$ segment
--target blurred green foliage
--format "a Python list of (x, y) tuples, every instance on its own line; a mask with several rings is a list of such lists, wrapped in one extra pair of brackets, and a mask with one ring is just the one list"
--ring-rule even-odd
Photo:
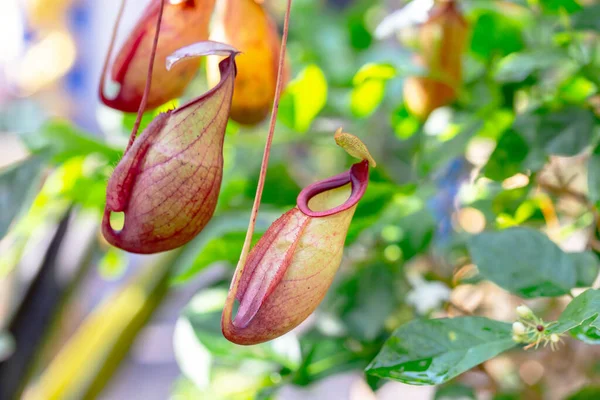
[[(495, 356), (519, 345), (512, 340), (510, 324), (478, 316), (444, 319), (426, 319), (445, 310), (448, 298), (430, 312), (423, 312), (407, 294), (435, 281), (450, 291), (462, 284), (488, 280), (522, 299), (571, 295), (573, 289), (592, 287), (598, 278), (597, 216), (600, 197), (599, 93), (600, 87), (600, 6), (577, 0), (503, 1), (463, 0), (461, 4), (471, 28), (469, 49), (463, 56), (465, 82), (454, 105), (435, 111), (423, 124), (406, 110), (401, 92), (405, 77), (420, 74), (408, 31), (383, 40), (374, 34), (378, 22), (393, 11), (385, 1), (354, 0), (339, 8), (325, 1), (296, 0), (293, 6), (289, 50), (293, 74), (281, 101), (277, 127), (255, 241), (278, 216), (292, 205), (302, 187), (343, 170), (352, 160), (333, 147), (332, 132), (339, 126), (365, 140), (378, 163), (348, 233), (344, 263), (322, 307), (300, 331), (257, 347), (245, 348), (228, 343), (220, 334), (220, 312), (226, 291), (223, 280), (196, 295), (181, 314), (173, 341), (183, 376), (173, 389), (175, 398), (270, 398), (283, 384), (307, 385), (341, 371), (365, 369), (374, 388), (382, 377), (412, 384), (441, 384), (435, 398), (474, 398), (473, 390), (452, 379)], [(67, 121), (50, 121), (38, 131), (22, 133), (22, 139), (33, 155), (0, 171), (0, 234), (4, 236), (0, 273), (7, 274), (17, 266), (26, 245), (45, 226), (54, 223), (71, 204), (100, 218), (108, 176), (121, 156), (121, 145), (134, 118), (124, 115), (119, 140), (108, 140), (80, 131)], [(254, 195), (267, 125), (247, 128), (230, 124), (226, 138), (224, 176), (216, 214), (205, 230), (182, 250), (169, 275), (172, 291), (217, 264), (228, 265), (230, 275), (239, 257)], [(551, 331), (566, 334), (591, 345), (599, 343), (598, 289), (588, 289), (571, 301)], [(586, 185), (580, 193), (558, 178), (548, 183), (549, 162), (561, 156), (584, 164)], [(106, 278), (120, 275), (126, 267), (127, 255), (102, 243), (100, 269)], [(554, 243), (575, 230), (586, 231), (586, 251), (565, 252)], [(418, 285), (407, 270), (410, 266), (433, 259), (426, 272), (421, 271)], [(574, 399), (593, 398), (598, 388), (590, 387), (570, 396)], [(458, 277), (461, 267), (476, 263), (476, 276)], [(465, 222), (459, 218), (465, 208), (475, 212), (477, 218)], [(558, 205), (566, 197), (580, 204), (566, 210)], [(507, 184), (516, 175), (525, 176), (525, 182), (515, 187)], [(498, 396), (515, 387), (499, 382)], [(562, 222), (554, 235), (552, 213)], [(417, 303), (427, 301), (429, 292), (421, 290)]]

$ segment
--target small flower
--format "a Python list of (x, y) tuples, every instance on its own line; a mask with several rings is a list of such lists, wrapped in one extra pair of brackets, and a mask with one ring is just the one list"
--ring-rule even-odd
[(562, 343), (562, 340), (559, 334), (554, 333), (550, 335), (549, 339), (550, 347), (552, 351), (556, 351), (558, 348), (559, 343)]

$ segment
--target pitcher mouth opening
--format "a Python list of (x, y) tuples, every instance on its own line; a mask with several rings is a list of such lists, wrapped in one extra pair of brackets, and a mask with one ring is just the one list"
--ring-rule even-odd
[[(312, 217), (326, 217), (343, 211), (355, 206), (365, 193), (368, 184), (369, 164), (368, 160), (364, 160), (359, 163), (353, 164), (350, 170), (310, 185), (303, 189), (297, 197), (297, 205), (300, 211), (306, 215)], [(321, 193), (344, 186), (349, 183), (351, 184), (351, 191), (350, 195), (346, 201), (340, 205), (324, 211), (315, 211), (311, 210), (308, 204), (311, 199)]]

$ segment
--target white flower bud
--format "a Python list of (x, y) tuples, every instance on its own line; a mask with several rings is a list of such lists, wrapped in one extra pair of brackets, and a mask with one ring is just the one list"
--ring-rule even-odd
[(533, 312), (530, 308), (525, 305), (521, 305), (516, 308), (516, 311), (519, 316), (520, 317), (526, 319), (530, 319), (535, 316), (534, 315)]
[(522, 336), (517, 335), (513, 335), (512, 338), (513, 341), (517, 343), (521, 343), (523, 340)]
[(561, 340), (560, 339), (559, 335), (558, 335), (554, 333), (550, 335), (550, 341), (553, 343), (557, 343)]
[(512, 330), (514, 335), (521, 336), (525, 334), (526, 332), (526, 327), (520, 322), (514, 322), (512, 325)]

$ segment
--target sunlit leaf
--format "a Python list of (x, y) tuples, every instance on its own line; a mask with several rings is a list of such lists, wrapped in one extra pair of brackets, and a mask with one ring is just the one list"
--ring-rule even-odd
[(474, 54), (484, 60), (488, 60), (494, 56), (503, 56), (523, 49), (524, 45), (522, 27), (518, 20), (510, 18), (497, 12), (487, 11), (480, 14), (476, 21), (471, 34), (472, 39), (471, 44), (471, 49)]
[(293, 129), (300, 132), (306, 132), (309, 128), (313, 121), (326, 104), (328, 87), (325, 76), (319, 67), (315, 65), (309, 65), (292, 81), (288, 85), (280, 101), (279, 112), (278, 116), (284, 124)]
[(516, 346), (512, 339), (511, 324), (480, 317), (461, 317), (450, 319), (414, 320), (398, 328), (386, 342), (378, 355), (365, 370), (368, 374), (416, 385), (429, 385), (440, 384), (449, 380), (485, 361)]
[(542, 8), (545, 12), (552, 13), (566, 13), (571, 14), (582, 9), (582, 7), (577, 0), (546, 0), (541, 3)]
[(354, 116), (361, 118), (367, 117), (374, 112), (384, 98), (385, 90), (385, 83), (383, 80), (373, 79), (362, 82), (355, 86), (352, 91), (350, 103), (352, 112)]
[(386, 64), (379, 64), (371, 63), (363, 66), (356, 74), (353, 79), (353, 89), (351, 93), (351, 97), (350, 104), (352, 112), (357, 117), (362, 118), (371, 114), (379, 105), (384, 98), (386, 81), (396, 76), (396, 71), (393, 66)]

